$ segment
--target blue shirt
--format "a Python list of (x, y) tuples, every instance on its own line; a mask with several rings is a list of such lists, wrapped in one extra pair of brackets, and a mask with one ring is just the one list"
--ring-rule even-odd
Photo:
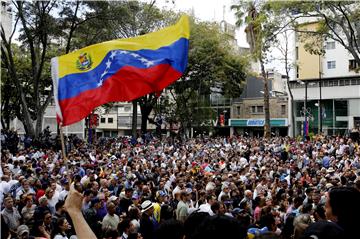
[(328, 168), (330, 165), (330, 157), (328, 156), (324, 156), (322, 161), (323, 167)]

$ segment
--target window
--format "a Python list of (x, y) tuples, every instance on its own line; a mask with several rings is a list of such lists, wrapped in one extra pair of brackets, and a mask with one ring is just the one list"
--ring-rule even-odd
[(260, 114), (264, 112), (264, 107), (262, 106), (251, 106), (251, 113), (254, 114)]
[(108, 123), (113, 123), (113, 118), (108, 118)]
[(300, 59), (299, 58), (299, 50), (297, 46), (296, 45), (296, 50), (295, 48), (296, 52), (295, 50), (296, 60)]
[(106, 123), (105, 118), (101, 118), (101, 123), (105, 123), (105, 121)]
[(237, 106), (237, 115), (240, 115), (241, 114), (240, 110), (240, 106)]
[(327, 61), (327, 68), (330, 69), (335, 69), (336, 67), (336, 62), (334, 61)]
[(251, 113), (256, 113), (256, 106), (251, 106)]
[(286, 111), (286, 105), (281, 105), (281, 114), (284, 115), (285, 115)]
[(357, 70), (355, 69), (359, 68), (359, 64), (357, 64), (356, 60), (349, 60), (349, 71), (353, 70)]
[(330, 50), (331, 49), (335, 49), (335, 42), (326, 42), (326, 49)]

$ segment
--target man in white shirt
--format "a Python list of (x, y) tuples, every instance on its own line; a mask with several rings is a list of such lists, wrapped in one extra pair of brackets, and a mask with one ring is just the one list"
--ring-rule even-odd
[(20, 200), (21, 195), (26, 194), (35, 194), (35, 191), (31, 188), (28, 180), (24, 179), (22, 182), (21, 190), (17, 191), (16, 196), (16, 200)]
[(226, 181), (225, 183), (223, 183), (222, 187), (222, 191), (220, 193), (218, 197), (218, 201), (221, 202), (221, 198), (225, 195), (227, 195), (230, 199), (230, 194), (229, 185)]
[(66, 196), (68, 195), (69, 191), (69, 184), (67, 179), (63, 179), (62, 181), (61, 179), (61, 183), (63, 187), (63, 189), (59, 194), (59, 200), (60, 200), (64, 201)]
[(115, 214), (116, 208), (115, 204), (112, 202), (108, 202), (107, 205), (107, 213), (102, 222), (102, 229), (103, 231), (108, 230), (117, 230), (119, 222), (120, 222), (119, 216)]
[(214, 214), (212, 210), (211, 211), (211, 207), (216, 200), (214, 196), (213, 195), (209, 195), (206, 197), (206, 201), (208, 201), (204, 204), (200, 205), (199, 210), (199, 212), (205, 212), (209, 214), (211, 216), (215, 215)]
[(184, 191), (183, 190), (180, 194), (180, 200), (177, 206), (176, 213), (176, 219), (179, 221), (184, 222), (186, 219), (188, 215), (188, 209), (189, 209), (187, 204), (186, 203), (188, 200), (188, 194)]
[(8, 175), (3, 175), (1, 178), (0, 187), (0, 191), (1, 189), (3, 193), (6, 194), (10, 191), (10, 185), (9, 183), (10, 179)]

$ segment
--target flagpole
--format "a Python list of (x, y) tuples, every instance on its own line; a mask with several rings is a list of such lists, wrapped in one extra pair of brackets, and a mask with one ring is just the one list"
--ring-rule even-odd
[(62, 122), (59, 123), (60, 135), (61, 142), (62, 152), (63, 160), (65, 165), (66, 171), (69, 175), (68, 168), (68, 164), (66, 155), (65, 146), (64, 140), (63, 129)]

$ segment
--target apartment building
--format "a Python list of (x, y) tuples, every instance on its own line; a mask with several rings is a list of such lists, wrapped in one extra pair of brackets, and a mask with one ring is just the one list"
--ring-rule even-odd
[[(302, 134), (305, 117), (308, 117), (309, 127), (309, 132), (315, 133), (322, 132), (326, 135), (339, 134), (343, 134), (348, 132), (348, 130), (360, 125), (360, 74), (356, 69), (358, 66), (351, 55), (344, 47), (334, 40), (329, 39), (316, 42), (320, 50), (325, 50), (323, 55), (310, 54), (306, 49), (306, 45), (312, 39), (304, 39), (300, 34), (296, 34), (294, 41), (295, 53), (294, 62), (297, 67), (291, 83), (291, 89), (294, 99), (295, 123), (295, 131), (296, 135)], [(318, 25), (317, 21), (300, 24), (300, 30), (314, 30)]]

